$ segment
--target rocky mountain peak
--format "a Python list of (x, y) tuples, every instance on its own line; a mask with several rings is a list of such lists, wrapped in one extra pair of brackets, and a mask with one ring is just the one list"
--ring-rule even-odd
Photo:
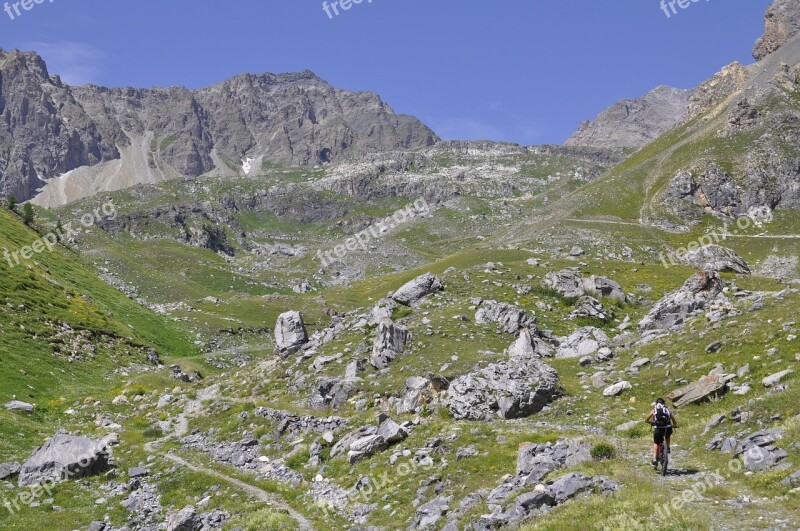
[(630, 147), (640, 147), (652, 141), (678, 123), (686, 115), (687, 105), (694, 91), (679, 89), (661, 85), (639, 98), (621, 100), (599, 114), (595, 120), (581, 123), (577, 131), (564, 143), (568, 146), (589, 146), (607, 148)]

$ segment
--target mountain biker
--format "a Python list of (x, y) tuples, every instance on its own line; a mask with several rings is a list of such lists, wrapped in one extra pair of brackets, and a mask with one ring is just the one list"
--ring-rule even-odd
[(677, 426), (677, 422), (671, 410), (667, 407), (663, 398), (659, 398), (656, 402), (653, 409), (646, 418), (646, 422), (650, 423), (652, 421), (655, 427), (654, 434), (653, 457), (652, 466), (657, 466), (658, 447), (666, 440), (668, 448), (670, 445), (673, 428)]

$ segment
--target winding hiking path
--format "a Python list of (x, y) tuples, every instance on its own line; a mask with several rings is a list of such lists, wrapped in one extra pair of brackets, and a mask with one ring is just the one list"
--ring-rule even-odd
[(151, 454), (159, 456), (178, 465), (183, 466), (195, 472), (212, 476), (245, 491), (254, 498), (278, 509), (285, 511), (297, 522), (299, 529), (306, 531), (311, 531), (315, 529), (305, 516), (294, 509), (278, 495), (267, 491), (208, 467), (191, 463), (180, 457), (170, 453), (159, 450), (159, 446), (168, 440), (185, 435), (188, 431), (188, 420), (189, 416), (200, 411), (202, 407), (200, 400), (191, 400), (186, 403), (183, 411), (178, 415), (174, 431), (162, 438), (145, 444), (144, 449)]

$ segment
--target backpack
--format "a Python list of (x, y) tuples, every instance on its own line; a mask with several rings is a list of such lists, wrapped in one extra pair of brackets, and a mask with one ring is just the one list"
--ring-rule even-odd
[(654, 414), (656, 424), (659, 426), (667, 426), (671, 425), (671, 412), (666, 406), (661, 404), (657, 404), (654, 411), (655, 415)]

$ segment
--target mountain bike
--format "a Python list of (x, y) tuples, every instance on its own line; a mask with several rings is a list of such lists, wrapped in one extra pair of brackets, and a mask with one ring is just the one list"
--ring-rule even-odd
[[(670, 450), (666, 437), (665, 437), (661, 444), (658, 445), (656, 457), (656, 470), (660, 470), (661, 476), (666, 476), (668, 469)], [(671, 428), (675, 429), (675, 427), (671, 425), (658, 425), (652, 421), (650, 424), (652, 429), (662, 429)]]

